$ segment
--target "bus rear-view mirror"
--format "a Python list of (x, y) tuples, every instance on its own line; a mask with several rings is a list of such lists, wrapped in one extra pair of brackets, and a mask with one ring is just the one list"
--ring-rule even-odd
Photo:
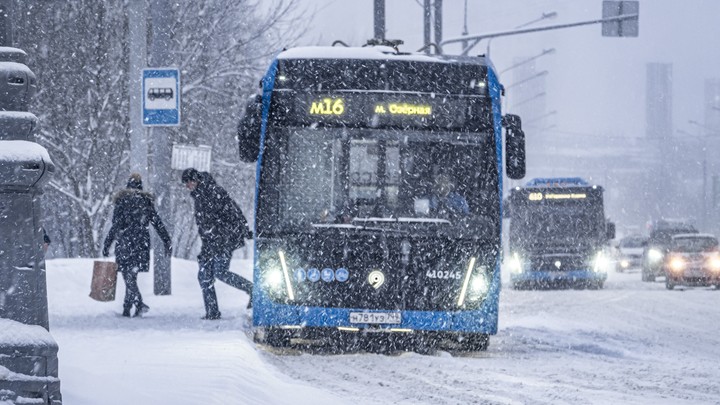
[(506, 130), (506, 134), (505, 138), (506, 142), (505, 149), (506, 173), (509, 178), (516, 180), (524, 178), (526, 171), (525, 135), (521, 127), (521, 120), (518, 115), (508, 114), (503, 117), (502, 124)]

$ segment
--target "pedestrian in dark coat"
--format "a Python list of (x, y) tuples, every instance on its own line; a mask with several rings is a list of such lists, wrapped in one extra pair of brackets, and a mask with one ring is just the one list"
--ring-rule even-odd
[(229, 195), (226, 190), (216, 183), (210, 173), (197, 171), (191, 167), (182, 173), (182, 181), (191, 192), (195, 208), (195, 218), (202, 245), (198, 260), (199, 267), (198, 280), (202, 291), (206, 312), (206, 316), (202, 319), (219, 319), (221, 315), (218, 304), (214, 283), (217, 279), (246, 292), (250, 295), (250, 308), (252, 297), (252, 282), (228, 270), (233, 251), (245, 245), (245, 239), (251, 239), (252, 235), (242, 211)]
[(142, 182), (140, 174), (132, 174), (125, 189), (119, 192), (116, 196), (111, 229), (104, 242), (103, 256), (108, 257), (111, 244), (117, 240), (115, 253), (118, 271), (122, 273), (126, 286), (123, 310), (123, 316), (131, 316), (131, 310), (134, 304), (136, 308), (134, 316), (140, 316), (150, 309), (143, 301), (137, 283), (138, 272), (148, 272), (150, 257), (150, 238), (149, 225), (153, 224), (158, 235), (165, 244), (165, 250), (169, 256), (172, 252), (171, 239), (155, 208), (153, 195), (143, 191)]

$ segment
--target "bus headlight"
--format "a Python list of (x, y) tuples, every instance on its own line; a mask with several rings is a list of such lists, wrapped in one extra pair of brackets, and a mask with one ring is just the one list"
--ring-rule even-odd
[(610, 262), (607, 256), (602, 252), (598, 252), (595, 257), (593, 263), (593, 270), (598, 273), (603, 273), (607, 272)]
[(488, 268), (485, 266), (478, 266), (478, 272), (472, 275), (468, 290), (468, 301), (475, 303), (482, 301), (487, 295), (489, 290), (490, 285), (490, 281), (488, 273)]
[(650, 263), (656, 263), (663, 259), (663, 254), (660, 250), (656, 249), (650, 249), (647, 254), (648, 259)]
[(509, 260), (508, 265), (511, 272), (514, 273), (518, 274), (523, 272), (523, 265), (522, 261), (517, 253), (513, 253), (511, 258)]
[(686, 261), (681, 257), (677, 256), (671, 258), (668, 265), (669, 265), (670, 270), (677, 273), (681, 272), (685, 269), (686, 265)]
[(294, 300), (294, 292), (290, 280), (288, 266), (286, 261), (285, 254), (281, 249), (277, 253), (277, 259), (273, 258), (269, 258), (263, 267), (263, 285), (270, 291), (274, 293), (281, 293), (284, 287), (288, 300)]
[(489, 284), (487, 278), (483, 272), (474, 276), (471, 284), (471, 288), (474, 296), (478, 297), (483, 296), (488, 292)]
[(278, 290), (282, 289), (283, 285), (283, 275), (282, 271), (278, 268), (271, 268), (267, 270), (266, 269), (264, 281), (265, 286), (272, 290)]

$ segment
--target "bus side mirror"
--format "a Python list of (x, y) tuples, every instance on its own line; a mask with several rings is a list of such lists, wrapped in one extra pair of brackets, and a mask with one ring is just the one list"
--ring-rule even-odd
[(518, 115), (506, 114), (502, 120), (502, 126), (506, 128), (506, 141), (505, 150), (506, 170), (507, 176), (511, 179), (516, 180), (524, 178), (526, 171), (525, 135), (521, 127), (521, 119)]
[(607, 222), (606, 227), (606, 238), (609, 240), (615, 239), (616, 233), (616, 228), (614, 223), (612, 222)]
[(254, 95), (248, 99), (245, 112), (239, 123), (238, 128), (239, 157), (243, 162), (251, 163), (256, 161), (259, 153), (259, 146), (261, 129), (262, 115), (262, 99), (260, 95)]

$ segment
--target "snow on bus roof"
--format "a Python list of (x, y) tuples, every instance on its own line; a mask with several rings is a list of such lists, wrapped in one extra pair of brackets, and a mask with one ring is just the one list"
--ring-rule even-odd
[(479, 63), (485, 59), (476, 57), (465, 57), (438, 55), (429, 55), (421, 53), (397, 53), (394, 48), (386, 46), (346, 47), (312, 46), (302, 47), (291, 48), (280, 53), (277, 57), (279, 59), (349, 59), (396, 60), (426, 62), (433, 62), (448, 63), (458, 61)]

